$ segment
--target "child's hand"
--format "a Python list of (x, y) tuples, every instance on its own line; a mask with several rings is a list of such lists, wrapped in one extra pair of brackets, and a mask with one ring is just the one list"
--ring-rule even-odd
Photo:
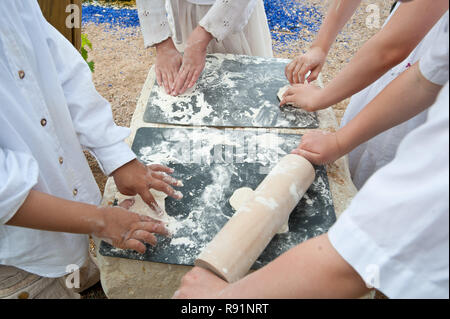
[(318, 76), (323, 67), (326, 60), (326, 53), (319, 47), (313, 47), (305, 54), (297, 57), (293, 59), (291, 63), (286, 66), (285, 70), (285, 74), (287, 78), (291, 84), (296, 84), (301, 83), (302, 85), (305, 81), (306, 74), (311, 70), (311, 74), (307, 77), (308, 83), (314, 81)]
[(177, 96), (184, 93), (188, 89), (194, 86), (201, 74), (205, 66), (207, 49), (208, 44), (212, 39), (212, 35), (199, 25), (191, 34), (187, 42), (183, 57), (183, 61), (179, 72), (172, 89), (172, 95)]
[(209, 271), (199, 267), (195, 267), (185, 275), (182, 279), (180, 288), (174, 293), (173, 299), (205, 299), (218, 298), (223, 290), (229, 284)]
[(155, 233), (167, 236), (168, 232), (162, 222), (153, 219), (149, 217), (137, 214), (120, 207), (110, 207), (106, 208), (99, 208), (101, 215), (101, 221), (97, 223), (96, 231), (91, 234), (102, 239), (116, 247), (123, 249), (132, 249), (144, 254), (146, 250), (145, 242), (155, 246), (157, 242), (157, 240), (153, 233)]
[(290, 103), (297, 107), (305, 110), (309, 112), (317, 111), (323, 107), (320, 103), (322, 99), (321, 96), (322, 89), (312, 84), (297, 84), (288, 88), (288, 89), (284, 94), (282, 99), (280, 103), (280, 107)]
[(331, 163), (338, 159), (343, 155), (341, 152), (338, 140), (337, 134), (329, 132), (317, 130), (314, 130), (303, 135), (301, 142), (297, 149), (294, 150), (290, 153), (299, 155), (305, 158), (314, 164), (319, 165)]
[(157, 82), (160, 87), (164, 87), (167, 94), (171, 94), (171, 91), (174, 84), (180, 68), (182, 63), (182, 55), (178, 51), (175, 46), (171, 38), (169, 38), (161, 43), (156, 45), (157, 56), (156, 57), (155, 70)]
[(179, 191), (175, 191), (170, 185), (175, 186), (183, 186), (182, 182), (170, 176), (169, 174), (173, 173), (173, 169), (157, 164), (146, 166), (136, 159), (119, 168), (112, 173), (116, 186), (121, 193), (128, 196), (134, 196), (139, 194), (145, 203), (149, 205), (151, 209), (155, 210), (160, 215), (162, 212), (149, 190), (151, 188), (163, 192), (176, 199), (180, 199), (184, 196)]

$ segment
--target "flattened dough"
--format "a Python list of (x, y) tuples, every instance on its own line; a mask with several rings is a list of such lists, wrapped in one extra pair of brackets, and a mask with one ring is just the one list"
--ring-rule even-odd
[(121, 193), (117, 193), (115, 197), (119, 203), (127, 199), (134, 199), (135, 203), (129, 208), (129, 210), (138, 214), (148, 216), (157, 220), (167, 223), (171, 220), (165, 209), (165, 198), (168, 196), (164, 193), (151, 189), (150, 191), (154, 197), (159, 207), (163, 210), (163, 214), (160, 216), (153, 210), (143, 201), (139, 195), (134, 196), (130, 196), (122, 195)]
[[(277, 94), (277, 96), (280, 102), (283, 98), (284, 93), (288, 90), (291, 85), (289, 84), (285, 86), (281, 88), (280, 88)], [(292, 103), (289, 103), (285, 105), (292, 106), (294, 105)]]
[[(230, 196), (229, 202), (232, 207), (236, 211), (249, 200), (254, 196), (254, 192), (251, 188), (247, 187), (241, 187), (243, 188), (236, 189), (231, 197)], [(287, 221), (281, 228), (278, 232), (278, 234), (283, 234), (289, 232), (289, 228), (288, 223)]]
[(236, 211), (252, 197), (254, 192), (251, 188), (247, 187), (243, 187), (234, 191), (233, 195), (230, 197), (229, 202), (232, 207)]

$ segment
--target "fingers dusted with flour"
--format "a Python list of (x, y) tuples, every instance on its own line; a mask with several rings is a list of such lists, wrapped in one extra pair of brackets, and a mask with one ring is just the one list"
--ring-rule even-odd
[(295, 154), (302, 156), (308, 160), (312, 163), (318, 165), (328, 164), (333, 162), (339, 158), (344, 155), (341, 151), (338, 140), (338, 137), (336, 133), (318, 130), (314, 130), (303, 135), (301, 142), (297, 148), (290, 153)]
[(181, 68), (175, 80), (171, 94), (175, 96), (185, 93), (187, 89), (192, 88), (200, 76), (205, 66), (206, 60), (207, 47), (213, 36), (203, 28), (199, 26), (191, 33), (187, 42), (183, 57)]
[(170, 38), (156, 45), (157, 56), (155, 66), (156, 79), (159, 86), (164, 88), (167, 94), (170, 94), (176, 78), (179, 72), (182, 62), (182, 57), (176, 48), (171, 38)]
[(315, 85), (311, 84), (295, 84), (287, 89), (282, 98), (280, 102), (280, 107), (288, 104), (305, 110), (311, 112), (319, 110), (323, 108), (321, 103), (322, 99), (322, 89)]
[(154, 189), (162, 192), (175, 199), (181, 199), (183, 196), (181, 192), (175, 190), (172, 186), (178, 187), (183, 186), (182, 182), (169, 175), (169, 174), (173, 173), (173, 169), (157, 164), (147, 166), (135, 159), (119, 168), (111, 174), (119, 191), (124, 195), (133, 196), (139, 194), (145, 203), (149, 205), (149, 207), (161, 215), (162, 211), (149, 189)]
[(106, 241), (116, 247), (123, 249), (132, 249), (144, 254), (146, 250), (145, 242), (155, 247), (157, 240), (154, 234), (158, 234), (166, 236), (168, 235), (168, 231), (162, 222), (153, 219), (149, 217), (140, 215), (126, 210), (120, 207), (110, 207), (106, 208), (99, 208), (102, 214), (102, 218), (101, 227), (96, 231), (91, 234)]

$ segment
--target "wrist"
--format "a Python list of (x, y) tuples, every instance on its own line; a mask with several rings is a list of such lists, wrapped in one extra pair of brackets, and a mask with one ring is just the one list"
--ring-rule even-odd
[(88, 234), (93, 235), (100, 238), (104, 238), (106, 236), (104, 236), (106, 228), (106, 214), (110, 214), (111, 212), (110, 211), (111, 207), (103, 207), (99, 206), (97, 207), (93, 206), (92, 211), (90, 215), (92, 217), (89, 221), (89, 230)]
[(133, 162), (138, 160), (135, 158), (130, 161), (126, 163), (119, 167), (110, 174), (111, 177), (115, 178), (118, 173), (124, 168), (126, 168), (134, 164), (135, 163)]
[(171, 37), (170, 37), (165, 40), (155, 45), (157, 53), (158, 55), (158, 52), (165, 52), (173, 50), (177, 50), (173, 41)]
[(309, 49), (311, 50), (314, 49), (318, 49), (326, 56), (328, 53), (331, 47), (331, 44), (319, 40), (315, 40), (311, 45)]
[(193, 45), (198, 46), (204, 50), (206, 50), (206, 49), (210, 42), (213, 38), (212, 34), (210, 33), (205, 29), (201, 26), (197, 26), (196, 28), (191, 35), (191, 36), (188, 41), (188, 45)]
[(338, 157), (336, 158), (339, 158), (350, 152), (352, 149), (353, 148), (349, 145), (348, 141), (345, 136), (345, 131), (342, 130), (344, 129), (340, 129), (334, 133), (336, 143), (337, 147)]

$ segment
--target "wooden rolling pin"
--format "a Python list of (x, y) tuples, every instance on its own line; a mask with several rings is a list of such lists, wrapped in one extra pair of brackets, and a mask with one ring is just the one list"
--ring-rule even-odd
[(315, 170), (310, 162), (298, 155), (291, 154), (282, 158), (258, 187), (250, 199), (238, 209), (234, 215), (206, 247), (195, 261), (195, 265), (210, 270), (228, 282), (235, 282), (247, 274), (251, 267), (277, 232), (288, 220), (291, 213), (312, 183), (315, 178)]

